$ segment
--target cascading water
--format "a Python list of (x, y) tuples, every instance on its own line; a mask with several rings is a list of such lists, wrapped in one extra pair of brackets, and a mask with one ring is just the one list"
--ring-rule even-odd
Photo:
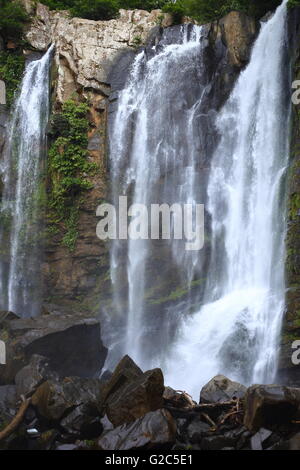
[[(202, 27), (185, 25), (177, 28), (176, 44), (169, 44), (168, 31), (157, 45), (138, 54), (133, 64), (127, 85), (118, 98), (118, 107), (110, 133), (110, 152), (114, 201), (117, 206), (119, 195), (129, 195), (130, 204), (144, 204), (149, 208), (151, 204), (195, 203), (203, 200), (201, 180), (201, 167), (205, 167), (209, 136), (205, 131), (209, 128), (205, 98), (209, 90), (209, 80), (203, 61), (203, 52), (206, 42)], [(114, 240), (112, 248), (111, 270), (114, 287), (114, 302), (120, 319), (127, 310), (122, 343), (118, 345), (115, 359), (126, 351), (143, 367), (162, 361), (172, 334), (170, 322), (165, 311), (165, 323), (146, 308), (146, 298), (150, 296), (157, 277), (165, 270), (165, 277), (177, 283), (179, 277), (188, 292), (192, 282), (199, 278), (203, 262), (198, 252), (186, 251), (182, 240), (165, 241), (151, 240)], [(172, 323), (176, 328), (176, 315), (172, 312)], [(184, 308), (188, 310), (190, 306), (188, 300)], [(117, 344), (121, 335), (118, 327)], [(127, 271), (121, 269), (124, 262)], [(124, 278), (129, 280), (124, 285)]]
[(53, 46), (41, 59), (30, 62), (27, 66), (21, 86), (20, 93), (16, 101), (11, 119), (7, 127), (7, 141), (1, 171), (3, 182), (3, 189), (0, 213), (1, 221), (0, 236), (2, 251), (0, 263), (0, 299), (1, 309), (9, 310), (21, 316), (31, 316), (39, 313), (40, 307), (41, 283), (41, 243), (42, 239), (41, 210), (44, 198), (42, 178), (45, 167), (46, 145), (46, 126), (48, 121), (49, 107), (49, 71)]
[[(202, 203), (208, 198), (207, 210), (211, 219), (210, 261), (208, 266), (202, 252), (186, 252), (181, 242), (174, 240), (160, 244), (152, 240), (114, 240), (111, 259), (116, 315), (120, 322), (125, 318), (122, 332), (114, 327), (110, 338), (111, 354), (108, 368), (123, 353), (129, 353), (142, 367), (161, 366), (166, 374), (166, 382), (177, 389), (183, 387), (196, 396), (203, 384), (219, 372), (246, 383), (273, 381), (277, 365), (277, 346), (284, 304), (285, 170), (288, 162), (289, 88), (288, 56), (286, 48), (286, 0), (271, 19), (262, 25), (247, 68), (243, 71), (216, 121), (210, 93), (212, 88), (211, 77), (205, 65), (205, 27), (183, 26), (175, 45), (162, 40), (152, 53), (147, 49), (139, 54), (135, 60), (126, 86), (119, 96), (117, 109), (110, 133), (110, 147), (114, 201), (116, 205), (119, 194), (128, 194), (131, 202), (148, 205), (155, 203)], [(199, 297), (191, 296), (164, 310), (148, 310), (147, 301), (151, 296), (155, 276), (160, 269), (161, 279), (184, 278), (186, 290), (191, 294), (193, 282), (206, 278), (203, 290), (199, 289)], [(203, 175), (210, 164), (208, 186)], [(151, 264), (156, 257), (157, 272)]]
[(217, 119), (217, 126), (221, 139), (213, 158), (208, 187), (208, 209), (212, 217), (212, 254), (203, 306), (200, 311), (184, 324), (179, 340), (174, 347), (167, 376), (167, 382), (174, 386), (184, 383), (189, 391), (196, 394), (204, 383), (219, 372), (246, 383), (268, 383), (274, 381), (277, 365), (278, 339), (284, 307), (285, 292), (284, 275), (284, 240), (285, 234), (284, 179), (288, 158), (289, 101), (289, 79), (286, 49), (286, 0), (270, 20), (262, 26), (248, 66), (242, 73), (229, 99)]

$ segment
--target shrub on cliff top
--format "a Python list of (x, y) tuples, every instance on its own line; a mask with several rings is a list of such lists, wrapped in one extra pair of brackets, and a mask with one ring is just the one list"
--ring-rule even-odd
[(17, 0), (0, 0), (0, 35), (8, 39), (17, 39), (21, 37), (24, 25), (28, 20), (28, 16), (22, 4)]
[(293, 7), (300, 6), (300, 0), (289, 0), (288, 5), (288, 7)]
[(41, 2), (46, 5), (52, 10), (69, 10), (72, 16), (94, 20), (108, 20), (114, 18), (118, 15), (119, 5), (118, 0), (44, 0)]
[(60, 10), (65, 9), (69, 10), (72, 16), (95, 20), (107, 20), (117, 17), (119, 9), (140, 9), (151, 10), (161, 8), (169, 1), (167, 0), (43, 0), (43, 3), (53, 10)]
[[(175, 2), (170, 2), (163, 7), (163, 11), (172, 13), (177, 21), (179, 15), (183, 16), (184, 15), (192, 17), (201, 23), (211, 22), (220, 18), (233, 10), (241, 11), (258, 19), (265, 15), (269, 11), (274, 10), (281, 2), (281, 0), (201, 0), (178, 0)], [(298, 0), (290, 0), (294, 2)]]

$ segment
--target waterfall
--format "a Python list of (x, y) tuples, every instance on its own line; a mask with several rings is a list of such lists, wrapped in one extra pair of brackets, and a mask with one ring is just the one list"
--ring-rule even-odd
[(20, 91), (15, 103), (12, 115), (7, 127), (7, 141), (1, 166), (1, 171), (3, 187), (0, 215), (1, 222), (0, 237), (2, 251), (0, 265), (0, 295), (1, 309), (9, 310), (21, 316), (31, 316), (39, 313), (41, 296), (41, 269), (42, 259), (41, 245), (43, 236), (42, 217), (41, 211), (45, 200), (43, 179), (45, 170), (46, 142), (46, 126), (48, 121), (49, 107), (49, 72), (53, 47), (40, 59), (32, 61), (27, 64)]
[[(130, 203), (150, 205), (156, 203), (195, 203), (202, 200), (201, 169), (205, 162), (210, 135), (204, 131), (209, 128), (205, 97), (209, 91), (209, 80), (203, 62), (203, 53), (207, 41), (200, 26), (184, 25), (175, 29), (175, 37), (169, 37), (173, 30), (166, 30), (158, 44), (139, 53), (133, 63), (125, 89), (119, 94), (117, 111), (110, 129), (110, 154), (114, 201), (117, 206), (119, 195), (128, 195)], [(157, 316), (158, 306), (153, 306), (157, 313), (150, 312), (145, 300), (153, 293), (155, 281), (161, 275), (172, 282), (172, 277), (188, 291), (192, 282), (200, 277), (202, 263), (200, 253), (185, 251), (183, 240), (114, 240), (111, 252), (111, 271), (114, 288), (114, 303), (117, 319), (115, 328), (111, 327), (113, 337), (110, 349), (114, 349), (112, 345), (117, 344), (116, 358), (123, 353), (128, 353), (142, 366), (148, 367), (162, 360), (170, 339), (172, 327), (167, 317), (173, 316), (172, 325), (176, 328), (176, 314), (166, 311)], [(120, 322), (123, 322), (123, 332), (120, 334)], [(165, 318), (164, 326), (159, 318)], [(191, 306), (187, 300), (186, 310)], [(155, 300), (158, 294), (153, 294)]]
[(180, 338), (173, 349), (167, 376), (168, 382), (174, 386), (184, 383), (187, 389), (197, 396), (202, 385), (216, 374), (221, 373), (246, 384), (255, 383), (271, 383), (275, 377), (277, 364), (278, 342), (285, 300), (284, 265), (285, 212), (284, 205), (285, 175), (288, 162), (289, 94), (289, 79), (286, 49), (286, 0), (270, 20), (263, 24), (253, 49), (250, 63), (241, 74), (229, 99), (218, 116), (217, 127), (221, 140), (213, 156), (208, 187), (208, 209), (212, 218), (212, 253), (203, 306), (198, 313), (185, 322), (180, 333)]
[[(261, 25), (261, 30), (253, 48), (249, 64), (241, 73), (230, 96), (218, 115), (213, 108), (212, 85), (206, 59), (207, 38), (204, 27), (181, 25), (179, 37), (170, 39), (167, 32), (158, 44), (139, 53), (132, 66), (126, 86), (120, 93), (110, 131), (110, 149), (113, 199), (116, 205), (119, 194), (128, 195), (130, 202), (148, 205), (155, 203), (200, 203), (206, 201), (206, 209), (211, 228), (207, 262), (207, 251), (186, 252), (181, 241), (129, 240), (113, 240), (111, 252), (111, 270), (114, 292), (114, 319), (110, 319), (110, 358), (108, 367), (122, 354), (129, 353), (141, 367), (163, 367), (168, 385), (185, 389), (197, 397), (201, 386), (215, 375), (221, 373), (246, 384), (274, 381), (277, 365), (278, 341), (284, 307), (285, 178), (289, 149), (289, 69), (286, 39), (287, 0), (285, 0), (270, 19)], [(159, 301), (153, 302), (157, 308), (149, 309), (149, 299), (162, 294), (154, 289), (157, 278), (179, 285), (189, 294), (166, 308), (160, 308)], [(205, 281), (195, 296), (193, 286), (200, 285), (203, 277)], [(207, 182), (204, 175), (207, 169), (209, 173)]]

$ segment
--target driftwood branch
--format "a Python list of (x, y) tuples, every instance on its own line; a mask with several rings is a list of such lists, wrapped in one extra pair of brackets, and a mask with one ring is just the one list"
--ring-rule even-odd
[(215, 422), (205, 413), (202, 413), (203, 419), (204, 417), (206, 421), (214, 428), (216, 428), (217, 427)]
[(232, 401), (225, 402), (205, 404), (201, 404), (186, 408), (182, 409), (171, 406), (167, 404), (165, 406), (166, 409), (172, 413), (178, 416), (189, 414), (190, 417), (198, 415), (198, 413), (208, 412), (216, 410), (225, 410), (229, 409), (230, 410), (237, 405), (237, 400), (230, 400)]
[(17, 413), (10, 423), (0, 432), (0, 441), (3, 440), (11, 435), (19, 426), (22, 422), (26, 411), (31, 401), (31, 399), (27, 399), (22, 402), (22, 403)]

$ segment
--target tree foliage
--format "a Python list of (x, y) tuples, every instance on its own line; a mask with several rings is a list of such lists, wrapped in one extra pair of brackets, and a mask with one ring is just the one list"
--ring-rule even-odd
[(169, 1), (167, 0), (45, 0), (42, 2), (51, 8), (49, 9), (60, 10), (65, 9), (69, 10), (72, 16), (96, 20), (108, 20), (117, 17), (120, 8), (129, 9), (140, 9), (151, 10), (161, 8)]
[(289, 0), (288, 5), (288, 7), (292, 7), (290, 8), (300, 6), (300, 0)]
[[(176, 22), (179, 23), (183, 16), (189, 16), (203, 23), (218, 19), (233, 10), (238, 10), (243, 12), (258, 19), (270, 10), (274, 10), (281, 2), (281, 0), (175, 0), (78, 0), (44, 0), (43, 2), (52, 9), (69, 9), (72, 15), (95, 20), (105, 20), (117, 17), (119, 8), (130, 9), (143, 9), (148, 11), (159, 8), (166, 12), (172, 13)], [(293, 4), (299, 4), (300, 0), (289, 0)]]
[(23, 56), (12, 52), (2, 52), (0, 55), (0, 79), (5, 81), (6, 85), (6, 93), (8, 107), (12, 105), (16, 92), (22, 79), (25, 61)]
[(24, 25), (28, 20), (28, 16), (22, 4), (17, 0), (0, 0), (0, 35), (8, 39), (17, 39), (21, 37), (23, 30)]
[[(177, 22), (179, 16), (189, 16), (197, 20), (202, 23), (213, 21), (220, 18), (233, 10), (241, 11), (258, 19), (265, 15), (269, 11), (274, 10), (281, 2), (281, 0), (201, 0), (178, 0), (175, 2), (170, 2), (163, 7), (164, 12), (172, 12)], [(298, 0), (290, 0), (294, 2)]]

